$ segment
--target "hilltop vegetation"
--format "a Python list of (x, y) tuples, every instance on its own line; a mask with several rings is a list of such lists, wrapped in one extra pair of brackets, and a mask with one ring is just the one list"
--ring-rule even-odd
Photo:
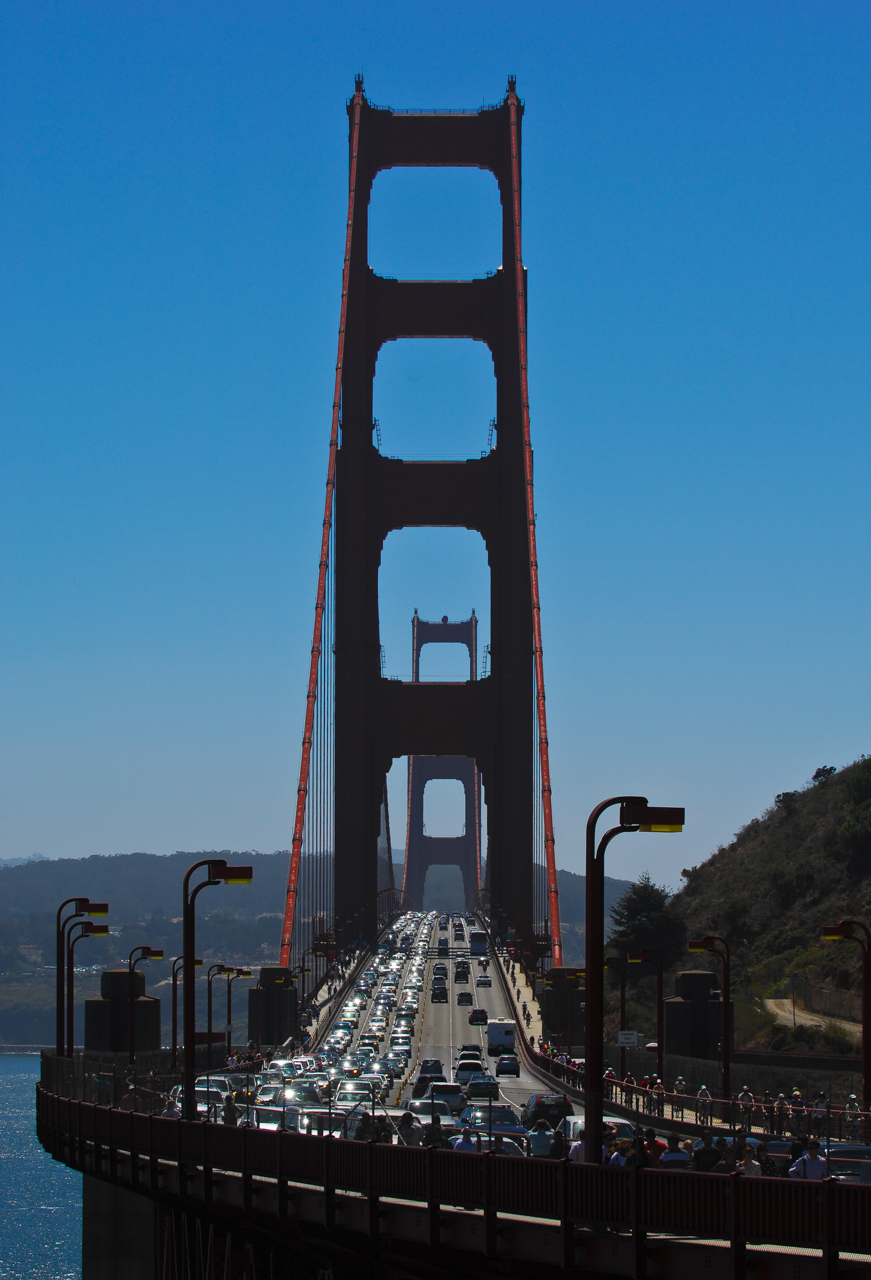
[[(823, 986), (855, 991), (861, 987), (860, 951), (856, 944), (820, 942), (820, 927), (847, 917), (871, 922), (871, 758), (864, 756), (841, 770), (823, 766), (803, 788), (778, 794), (770, 808), (741, 829), (729, 845), (718, 849), (706, 862), (683, 871), (684, 887), (668, 904), (669, 913), (692, 937), (714, 932), (728, 939), (732, 952), (733, 985), (739, 1007), (735, 1012), (746, 1043), (772, 1048), (807, 1047), (845, 1049), (850, 1043), (832, 1027), (821, 1033), (799, 1027), (796, 1035), (758, 1012), (758, 1000), (787, 993), (793, 972)], [(694, 955), (691, 967), (706, 967), (706, 957)], [(688, 967), (689, 956), (674, 969)]]
[(859, 949), (855, 945), (819, 943), (820, 926), (844, 918), (871, 918), (871, 758), (864, 757), (842, 770), (820, 768), (804, 789), (780, 794), (761, 818), (754, 818), (736, 834), (730, 846), (720, 849), (702, 865), (684, 871), (685, 888), (672, 900), (671, 907), (695, 934), (714, 931), (728, 938), (740, 956), (742, 966), (768, 994), (785, 983), (793, 971), (846, 989), (859, 986)]

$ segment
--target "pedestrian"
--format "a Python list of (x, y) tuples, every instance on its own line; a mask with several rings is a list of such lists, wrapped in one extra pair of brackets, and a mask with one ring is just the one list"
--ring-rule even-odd
[(748, 1142), (745, 1146), (740, 1160), (737, 1165), (737, 1171), (744, 1176), (762, 1176), (762, 1169), (760, 1164), (754, 1158), (754, 1151)]
[(581, 1136), (571, 1143), (568, 1150), (568, 1160), (573, 1163), (583, 1164), (585, 1159), (584, 1150), (584, 1141), (583, 1136)]
[(448, 1145), (442, 1129), (440, 1116), (437, 1112), (423, 1127), (423, 1146), (440, 1148)]
[(687, 1152), (681, 1147), (679, 1137), (677, 1133), (672, 1132), (667, 1135), (667, 1149), (659, 1158), (659, 1168), (668, 1171), (684, 1171), (693, 1167)]
[(702, 1146), (695, 1150), (693, 1159), (694, 1169), (698, 1172), (710, 1172), (721, 1161), (721, 1152), (713, 1144), (713, 1135), (711, 1130), (705, 1130), (702, 1135)]
[(358, 1126), (354, 1138), (357, 1141), (369, 1141), (373, 1139), (374, 1135), (374, 1130), (371, 1115), (366, 1111), (362, 1111)]
[(809, 1180), (821, 1180), (826, 1177), (827, 1162), (820, 1154), (820, 1142), (814, 1138), (808, 1142), (807, 1153), (799, 1157), (790, 1167), (789, 1174), (790, 1178)]
[(710, 1092), (704, 1084), (702, 1084), (696, 1096), (696, 1111), (698, 1123), (703, 1124), (710, 1123), (711, 1117), (711, 1106), (712, 1100)]
[(542, 1116), (534, 1125), (528, 1136), (529, 1154), (534, 1157), (549, 1157), (552, 1137), (552, 1131), (546, 1120)]
[(422, 1133), (420, 1127), (416, 1125), (412, 1113), (405, 1111), (399, 1121), (397, 1135), (398, 1145), (413, 1147), (421, 1146)]
[(775, 1136), (783, 1136), (789, 1127), (790, 1117), (790, 1108), (788, 1103), (784, 1094), (780, 1093), (775, 1103), (774, 1112), (774, 1130)]
[(742, 1116), (742, 1122), (749, 1132), (752, 1126), (752, 1113), (754, 1105), (754, 1097), (752, 1092), (746, 1084), (738, 1095), (737, 1100), (741, 1108)]
[(451, 1145), (454, 1151), (470, 1153), (476, 1153), (478, 1149), (476, 1144), (472, 1139), (471, 1134), (472, 1132), (470, 1126), (465, 1126), (462, 1130), (460, 1136), (452, 1140)]
[(861, 1111), (855, 1094), (850, 1094), (844, 1109), (844, 1116), (847, 1141), (860, 1142), (860, 1133)]
[(613, 1152), (608, 1161), (609, 1166), (617, 1168), (626, 1166), (633, 1154), (632, 1141), (627, 1138), (623, 1138), (617, 1143)]
[(684, 1116), (684, 1097), (687, 1092), (687, 1086), (683, 1077), (680, 1074), (674, 1082), (672, 1101), (672, 1118), (676, 1119), (683, 1120)]
[(822, 1137), (827, 1126), (828, 1112), (828, 1101), (824, 1092), (821, 1091), (814, 1102), (811, 1114), (811, 1132), (813, 1136), (818, 1138)]
[(222, 1107), (222, 1123), (236, 1128), (238, 1121), (238, 1113), (234, 1098), (232, 1094), (228, 1094), (224, 1100)]
[(780, 1171), (777, 1163), (768, 1152), (768, 1148), (766, 1143), (761, 1142), (757, 1145), (755, 1157), (760, 1167), (760, 1175), (766, 1177), (776, 1177), (780, 1176)]
[(762, 1126), (766, 1132), (773, 1133), (774, 1129), (775, 1111), (775, 1103), (768, 1089), (766, 1089), (760, 1101), (760, 1106), (762, 1114)]
[(566, 1157), (567, 1153), (567, 1145), (565, 1135), (562, 1129), (557, 1129), (554, 1133), (551, 1143), (549, 1155), (553, 1159), (562, 1159)]
[(181, 1117), (181, 1112), (177, 1100), (171, 1097), (167, 1101), (164, 1109), (161, 1114), (163, 1118), (170, 1118), (177, 1119)]
[(791, 1098), (790, 1102), (792, 1130), (794, 1136), (800, 1135), (805, 1131), (806, 1107), (799, 1089), (794, 1089)]

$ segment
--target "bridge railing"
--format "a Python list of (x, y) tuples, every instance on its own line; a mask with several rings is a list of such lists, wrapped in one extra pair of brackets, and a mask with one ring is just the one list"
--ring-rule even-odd
[[(640, 1168), (618, 1169), (553, 1160), (387, 1146), (338, 1138), (214, 1125), (129, 1112), (62, 1097), (37, 1086), (37, 1134), (45, 1147), (72, 1167), (138, 1187), (140, 1160), (149, 1162), (152, 1194), (160, 1192), (160, 1173), (172, 1164), (275, 1180), (286, 1201), (289, 1185), (315, 1188), (332, 1196), (337, 1190), (365, 1194), (373, 1204), (380, 1197), (427, 1207), (432, 1214), (442, 1206), (543, 1219), (571, 1234), (576, 1227), (607, 1228), (642, 1235), (651, 1232), (730, 1240), (734, 1247), (747, 1241), (816, 1249), (836, 1259), (839, 1251), (867, 1251), (871, 1242), (869, 1188), (860, 1185), (746, 1177), (736, 1174), (699, 1174)], [(119, 1179), (117, 1169), (130, 1170)]]

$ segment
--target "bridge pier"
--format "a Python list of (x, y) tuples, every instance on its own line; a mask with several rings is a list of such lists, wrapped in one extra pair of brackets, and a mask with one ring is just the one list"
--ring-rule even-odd
[(84, 1172), (82, 1176), (82, 1280), (154, 1280), (158, 1273), (157, 1234), (157, 1207), (150, 1198)]

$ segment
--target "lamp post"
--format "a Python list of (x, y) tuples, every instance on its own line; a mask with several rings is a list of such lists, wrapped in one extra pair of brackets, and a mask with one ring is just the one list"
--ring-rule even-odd
[[(105, 916), (108, 912), (108, 903), (91, 903), (87, 897), (65, 899), (57, 909), (56, 919), (56, 1053), (59, 1058), (65, 1055), (64, 1021), (65, 971), (66, 951), (66, 926), (84, 915), (95, 916)], [(65, 908), (72, 905), (75, 909), (63, 919), (62, 914)]]
[(229, 968), (223, 964), (212, 964), (207, 971), (207, 1025), (208, 1047), (208, 1067), (210, 1071), (213, 1064), (213, 1042), (212, 1038), (213, 1024), (213, 1001), (212, 982), (215, 977), (230, 972)]
[[(602, 968), (616, 970), (620, 976), (620, 1010), (619, 1015), (621, 1032), (626, 1030), (625, 1024), (626, 1016), (626, 965), (620, 957), (611, 956), (604, 959)], [(620, 1058), (620, 1079), (622, 1083), (626, 1075), (626, 1055), (625, 1046), (621, 1044), (619, 1048)]]
[[(723, 1007), (722, 1020), (722, 1096), (727, 1105), (730, 1101), (730, 951), (727, 940), (716, 935), (706, 935), (702, 938), (690, 939), (687, 944), (688, 951), (692, 953), (710, 952), (720, 958), (723, 972), (721, 997)], [(722, 951), (717, 948), (717, 943), (721, 943)]]
[[(863, 1078), (862, 1089), (863, 1109), (867, 1111), (871, 1102), (871, 931), (863, 922), (855, 920), (842, 920), (836, 925), (825, 926), (820, 932), (821, 938), (832, 941), (848, 940), (856, 942), (859, 946), (862, 954), (862, 1074)], [(864, 939), (858, 935), (857, 930), (864, 934)]]
[[(171, 1050), (171, 1066), (174, 1070), (178, 1065), (178, 1042), (177, 1038), (178, 1026), (178, 978), (183, 962), (183, 956), (177, 956), (172, 963), (172, 1027)], [(202, 967), (203, 963), (202, 958), (195, 958), (194, 963), (196, 968)]]
[[(74, 947), (84, 937), (106, 937), (109, 932), (109, 926), (94, 924), (90, 921), (79, 921), (72, 924), (66, 937), (67, 1009), (66, 1056), (72, 1059), (74, 1050)], [(77, 926), (81, 930), (78, 934), (74, 933)]]
[[(588, 818), (586, 830), (586, 993), (585, 1162), (601, 1164), (603, 1119), (603, 1028), (604, 1006), (603, 984), (604, 958), (604, 853), (611, 840), (625, 831), (669, 832), (682, 830), (685, 814), (684, 808), (652, 808), (643, 796), (617, 796), (604, 801), (595, 807)], [(605, 810), (617, 804), (621, 806), (619, 824), (606, 832), (596, 847), (596, 824)]]
[(233, 971), (227, 970), (227, 1005), (226, 1024), (227, 1046), (227, 1059), (232, 1055), (232, 982), (240, 977), (252, 977), (251, 969), (235, 968)]
[(132, 949), (128, 958), (128, 1040), (129, 1062), (132, 1067), (135, 1062), (135, 968), (141, 961), (149, 959), (164, 959), (164, 952), (160, 949), (154, 949), (148, 946), (141, 945)]
[(634, 952), (629, 952), (627, 957), (628, 963), (650, 963), (655, 966), (657, 977), (657, 1076), (661, 1081), (663, 1076), (664, 1056), (664, 1013), (663, 990), (664, 964), (663, 957), (660, 949), (653, 947), (646, 947)]
[[(205, 888), (223, 883), (234, 884), (250, 884), (253, 877), (252, 866), (229, 866), (225, 859), (207, 858), (194, 863), (185, 874), (183, 882), (183, 1045), (184, 1055), (183, 1118), (192, 1121), (196, 1116), (195, 1088), (196, 1060), (195, 1030), (196, 1022), (195, 999), (195, 962), (196, 938), (195, 905), (197, 896)], [(191, 879), (194, 873), (201, 868), (206, 868), (206, 878), (191, 888)]]

